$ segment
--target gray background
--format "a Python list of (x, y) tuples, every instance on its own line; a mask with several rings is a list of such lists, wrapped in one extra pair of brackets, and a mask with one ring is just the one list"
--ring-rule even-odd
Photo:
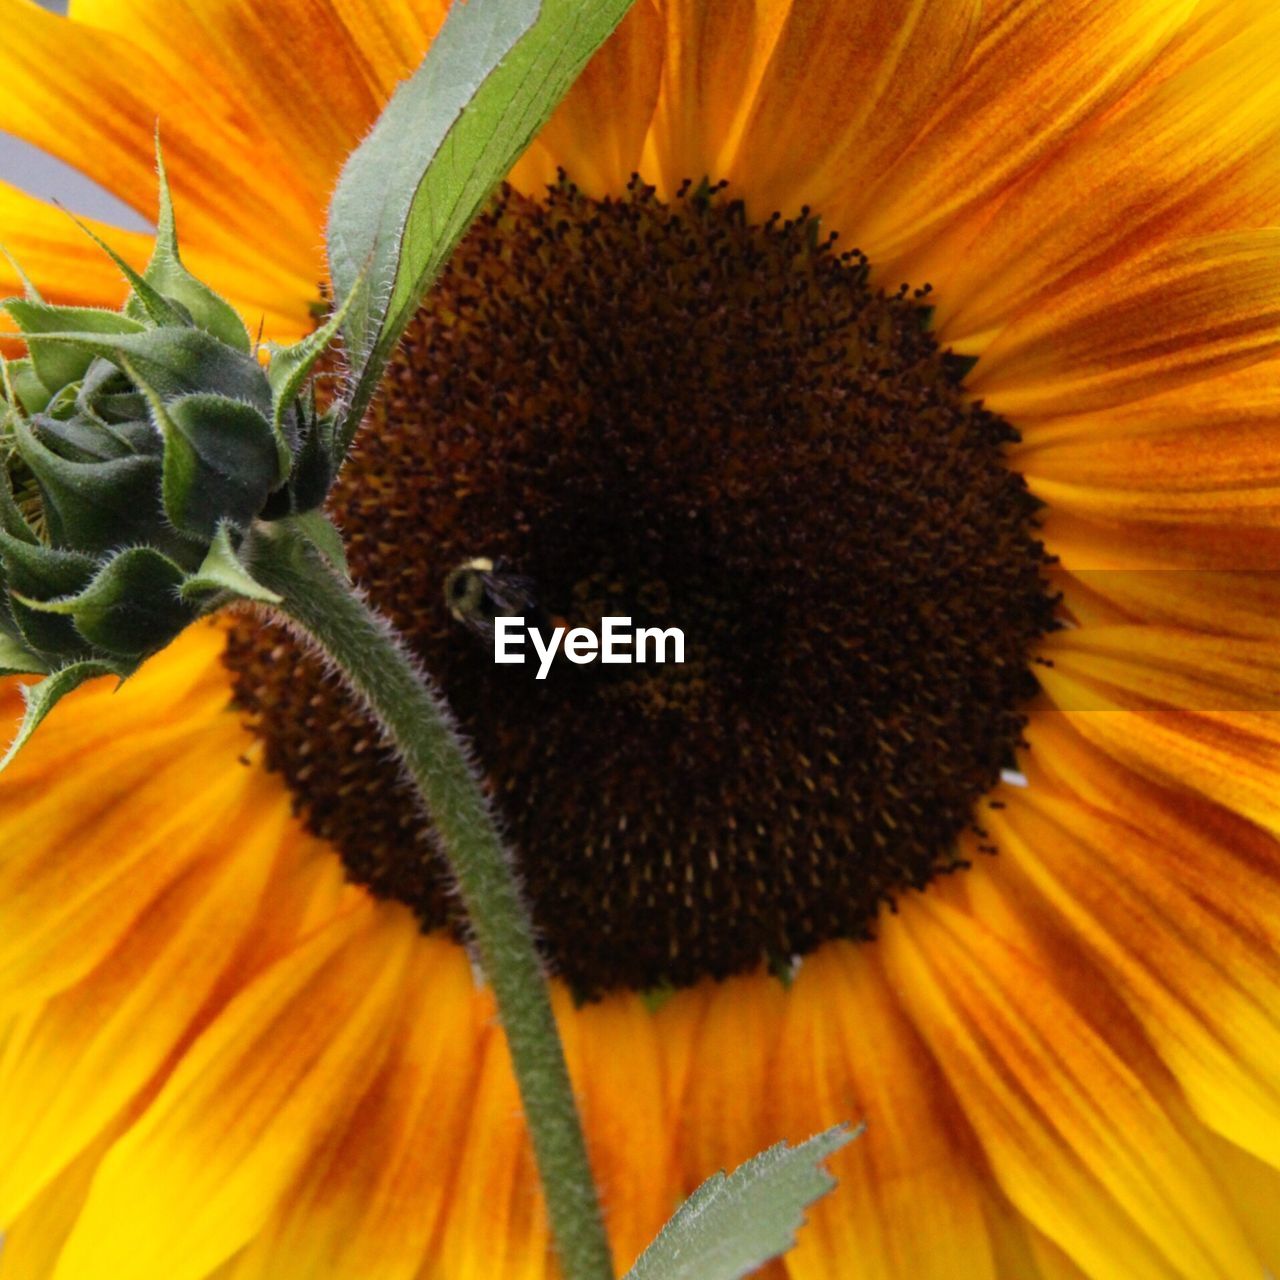
[[(0, 132), (0, 179), (44, 199), (55, 199), (75, 213), (96, 218), (130, 230), (150, 230), (148, 223), (130, 208), (69, 166), (10, 135)], [(66, 0), (37, 0), (45, 8), (58, 12), (65, 12)], [(0, 241), (3, 241), (3, 227), (0, 227)]]

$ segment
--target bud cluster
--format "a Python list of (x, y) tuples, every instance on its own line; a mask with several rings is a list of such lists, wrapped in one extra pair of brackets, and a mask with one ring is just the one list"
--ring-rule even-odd
[(232, 595), (266, 597), (237, 559), (252, 523), (307, 513), (322, 504), (339, 462), (334, 413), (317, 409), (309, 374), (337, 330), (338, 318), (293, 347), (274, 348), (262, 359), (234, 308), (186, 269), (179, 255), (170, 197), (161, 167), (161, 201), (155, 254), (140, 274), (100, 242), (128, 279), (132, 292), (120, 311), (52, 305), (28, 285), (26, 296), (0, 301), (27, 347), (25, 358), (4, 362), (0, 430), (0, 674), (33, 673), (48, 677), (28, 694), (27, 733), (57, 698), (95, 674), (126, 676), (198, 616)]

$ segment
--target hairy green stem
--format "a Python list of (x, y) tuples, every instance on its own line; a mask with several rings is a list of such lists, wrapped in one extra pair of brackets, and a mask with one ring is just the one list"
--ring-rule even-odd
[(307, 537), (277, 525), (260, 527), (251, 554), (251, 570), (256, 580), (282, 597), (281, 610), (319, 645), (373, 712), (413, 778), (455, 876), (481, 962), (496, 997), (546, 1197), (551, 1225), (566, 1280), (613, 1280), (614, 1273), (576, 1106), (527, 910), (489, 808), (442, 697), (410, 659), (392, 631), (331, 568)]

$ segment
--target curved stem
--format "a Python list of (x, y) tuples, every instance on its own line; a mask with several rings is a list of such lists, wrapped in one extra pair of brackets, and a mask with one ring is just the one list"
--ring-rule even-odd
[(528, 913), (489, 808), (443, 699), (405, 652), (392, 631), (332, 569), (306, 537), (279, 524), (259, 527), (250, 556), (254, 579), (283, 597), (279, 608), (319, 645), (373, 712), (413, 777), (455, 876), (483, 968), (492, 987), (504, 1027), (566, 1280), (613, 1280), (612, 1263), (567, 1070)]

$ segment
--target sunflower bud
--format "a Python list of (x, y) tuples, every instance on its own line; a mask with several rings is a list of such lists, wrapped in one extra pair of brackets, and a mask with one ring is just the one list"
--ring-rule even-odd
[(0, 674), (35, 673), (49, 677), (29, 691), (21, 743), (57, 698), (93, 675), (112, 673), (124, 678), (195, 618), (231, 595), (271, 599), (240, 564), (239, 551), (253, 522), (302, 515), (322, 503), (337, 468), (335, 431), (310, 394), (309, 374), (336, 331), (339, 317), (294, 347), (274, 349), (261, 361), (238, 314), (227, 302), (187, 271), (179, 256), (170, 198), (162, 167), (157, 246), (145, 273), (136, 272), (98, 240), (128, 279), (132, 293), (119, 312), (51, 305), (28, 285), (26, 297), (1, 301), (27, 347), (27, 357), (4, 364), (0, 427)]

